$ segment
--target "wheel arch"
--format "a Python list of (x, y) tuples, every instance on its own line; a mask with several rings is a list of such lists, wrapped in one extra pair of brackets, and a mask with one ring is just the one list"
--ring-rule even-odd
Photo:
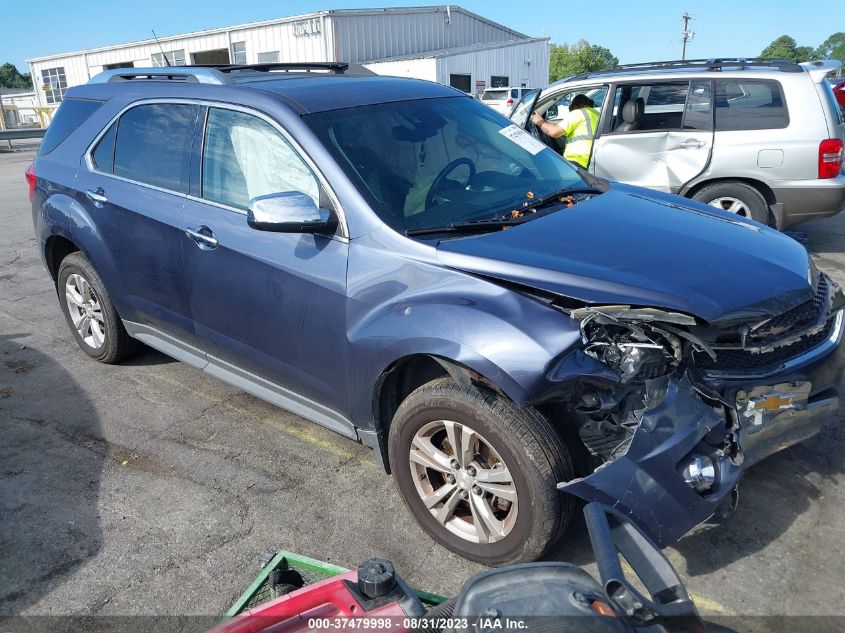
[(759, 192), (763, 197), (766, 202), (768, 208), (769, 224), (776, 227), (780, 221), (773, 209), (777, 203), (776, 197), (772, 189), (763, 181), (747, 177), (719, 177), (717, 178), (710, 178), (688, 186), (680, 192), (684, 197), (691, 198), (706, 187), (713, 185), (737, 182), (750, 186)]
[(74, 252), (80, 252), (82, 249), (74, 242), (70, 239), (62, 235), (54, 234), (49, 237), (46, 242), (44, 248), (44, 254), (46, 265), (55, 285), (58, 279), (58, 274), (61, 263), (67, 256)]
[(449, 376), (458, 384), (466, 386), (473, 384), (479, 385), (508, 397), (502, 388), (479, 372), (466, 365), (438, 355), (426, 353), (417, 353), (404, 356), (396, 360), (381, 372), (373, 389), (372, 405), (375, 433), (379, 444), (375, 449), (381, 451), (381, 462), (387, 472), (390, 472), (387, 450), (387, 433), (396, 411), (407, 396), (421, 386), (437, 378)]

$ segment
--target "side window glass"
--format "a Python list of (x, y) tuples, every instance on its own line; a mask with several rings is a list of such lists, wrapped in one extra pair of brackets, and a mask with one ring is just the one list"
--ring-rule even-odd
[(685, 110), (683, 124), (683, 129), (688, 130), (701, 130), (708, 131), (712, 129), (711, 88), (711, 83), (708, 81), (693, 81), (691, 84)]
[(681, 130), (682, 120), (684, 115), (689, 82), (668, 83), (625, 85), (619, 86), (614, 97), (617, 105), (614, 109), (613, 133), (627, 133), (648, 131)]
[(715, 84), (715, 124), (718, 131), (754, 130), (765, 129), (778, 129), (787, 127), (789, 123), (788, 113), (780, 85), (776, 81), (754, 80), (717, 80)]
[(114, 174), (123, 177), (169, 190), (184, 193), (188, 192), (188, 173), (193, 127), (197, 111), (197, 106), (186, 104), (164, 103), (137, 106), (126, 112), (119, 120), (114, 156)]
[(294, 191), (305, 193), (319, 206), (319, 185), (317, 179), (303, 160), (274, 127), (262, 119), (245, 113), (217, 108), (210, 108), (208, 115), (204, 146), (202, 176), (202, 194), (205, 199), (244, 209), (252, 198), (264, 195)]
[(118, 126), (116, 121), (101, 138), (92, 154), (92, 160), (96, 169), (99, 171), (107, 173), (113, 173), (114, 169), (114, 164), (115, 144)]

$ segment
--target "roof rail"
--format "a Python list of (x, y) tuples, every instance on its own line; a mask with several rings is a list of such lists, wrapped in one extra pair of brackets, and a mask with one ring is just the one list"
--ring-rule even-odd
[(345, 62), (273, 62), (267, 63), (240, 65), (214, 65), (210, 67), (224, 73), (235, 72), (280, 72), (295, 73), (326, 72), (337, 74), (358, 74), (375, 75), (372, 71), (359, 64), (352, 64)]
[(587, 78), (605, 74), (626, 73), (667, 70), (705, 70), (718, 72), (728, 68), (739, 70), (754, 67), (772, 68), (782, 72), (803, 72), (802, 66), (791, 61), (780, 59), (756, 58), (712, 58), (708, 59), (673, 60), (619, 65), (577, 75), (569, 80)]
[(181, 66), (171, 67), (137, 68), (122, 68), (103, 71), (90, 79), (87, 83), (105, 83), (121, 81), (149, 80), (164, 81), (170, 80), (219, 85), (230, 84), (231, 80), (222, 73), (211, 67)]

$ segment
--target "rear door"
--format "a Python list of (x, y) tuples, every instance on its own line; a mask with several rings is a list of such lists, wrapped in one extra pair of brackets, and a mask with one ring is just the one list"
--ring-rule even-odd
[[(594, 144), (591, 168), (597, 175), (613, 180), (675, 193), (704, 170), (709, 162), (713, 145), (713, 110), (712, 83), (708, 81), (617, 84), (614, 88), (613, 112), (604, 119), (602, 133)], [(633, 123), (624, 121), (622, 114), (625, 103), (635, 99), (643, 99), (644, 109), (641, 119)]]
[(77, 200), (85, 209), (92, 225), (79, 229), (99, 232), (98, 240), (104, 247), (102, 252), (111, 258), (117, 277), (111, 291), (120, 295), (118, 303), (126, 307), (121, 315), (124, 319), (153, 327), (187, 342), (193, 342), (193, 327), (181, 255), (182, 232), (181, 217), (189, 183), (188, 172), (195, 125), (199, 107), (193, 104), (168, 102), (139, 104), (127, 110), (103, 132), (83, 161), (76, 180)]
[[(247, 225), (246, 210), (250, 200), (258, 196), (293, 191), (307, 194), (320, 206), (326, 206), (325, 191), (309, 162), (283, 133), (265, 117), (253, 112), (213, 106), (204, 109), (204, 140), (196, 142), (191, 192), (185, 206), (181, 244), (195, 328), (202, 347), (213, 362), (207, 371), (211, 373), (222, 367), (255, 383), (242, 369), (273, 384), (264, 387), (283, 399), (283, 407), (296, 411), (303, 397), (337, 411), (345, 411), (346, 287), (348, 240), (338, 236), (258, 231)], [(350, 432), (331, 414), (326, 414), (320, 422), (344, 434)]]

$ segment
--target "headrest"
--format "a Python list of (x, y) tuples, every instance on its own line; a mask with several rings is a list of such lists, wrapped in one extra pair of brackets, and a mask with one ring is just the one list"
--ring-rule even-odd
[(627, 101), (623, 107), (622, 115), (625, 122), (630, 123), (637, 122), (643, 116), (644, 108), (644, 101), (641, 97), (634, 100)]

